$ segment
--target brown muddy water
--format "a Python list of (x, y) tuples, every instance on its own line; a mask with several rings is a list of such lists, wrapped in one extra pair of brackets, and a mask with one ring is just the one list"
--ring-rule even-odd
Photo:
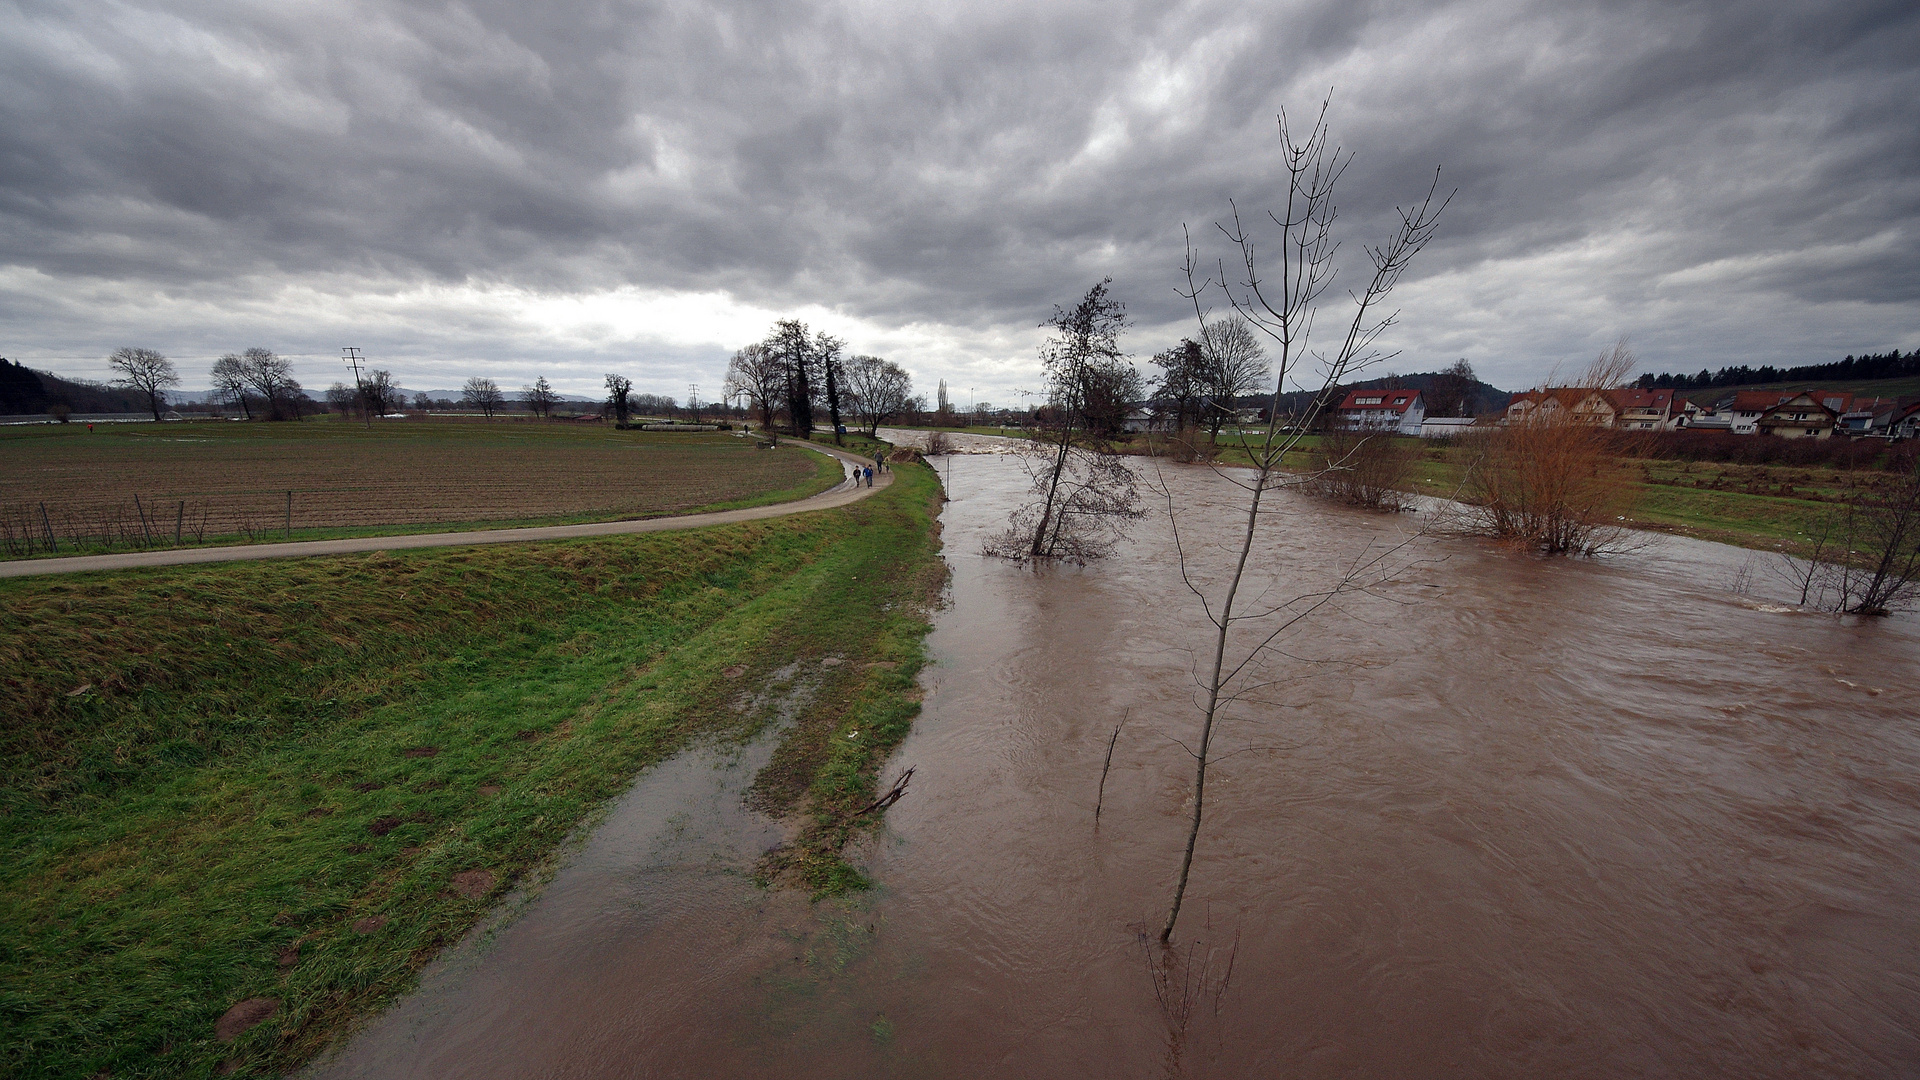
[[(1102, 565), (1032, 572), (976, 555), (1026, 485), (1015, 459), (957, 456), (944, 524), (953, 594), (931, 637), (925, 712), (891, 768), (918, 771), (866, 860), (877, 889), (844, 905), (755, 889), (744, 873), (779, 831), (738, 802), (766, 746), (690, 753), (645, 775), (578, 855), (517, 919), (457, 951), (318, 1075), (442, 1077), (1141, 1077), (1168, 1075), (1290, 1077), (1890, 1077), (1920, 1073), (1920, 624), (1911, 617), (1862, 622), (1798, 613), (1776, 599), (1787, 587), (1744, 551), (1676, 539), (1611, 561), (1541, 561), (1466, 540), (1423, 540), (1405, 553), (1420, 560), (1375, 595), (1351, 598), (1290, 639), (1271, 686), (1226, 726), (1210, 799), (1178, 942), (1191, 993), (1155, 980), (1140, 932), (1162, 919), (1179, 858), (1194, 717), (1190, 671), (1203, 620), (1175, 574), (1164, 517), (1140, 522), (1134, 542)], [(1405, 536), (1414, 518), (1373, 516), (1282, 497), (1259, 586), (1279, 598), (1325, 582), (1344, 558)], [(1173, 476), (1190, 551), (1217, 567), (1231, 487), (1191, 467)], [(1097, 829), (1093, 804), (1110, 735), (1124, 719)]]

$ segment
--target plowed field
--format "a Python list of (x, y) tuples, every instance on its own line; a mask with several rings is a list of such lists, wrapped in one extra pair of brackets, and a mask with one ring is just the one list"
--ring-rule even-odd
[(726, 433), (647, 433), (537, 422), (437, 422), (428, 420), (362, 427), (330, 421), (276, 424), (211, 422), (0, 428), (0, 512), (13, 532), (45, 532), (77, 547), (161, 544), (206, 542), (218, 536), (280, 538), (288, 529), (289, 492), (293, 534), (446, 524), (547, 522), (636, 518), (804, 496), (829, 484), (818, 457), (797, 449), (757, 450), (751, 440)]

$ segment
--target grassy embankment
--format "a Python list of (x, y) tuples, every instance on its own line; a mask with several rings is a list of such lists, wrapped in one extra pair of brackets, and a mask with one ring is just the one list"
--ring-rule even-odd
[[(620, 432), (595, 424), (436, 421), (363, 426), (321, 420), (301, 423), (218, 423), (24, 427), (0, 431), (0, 558), (50, 556), (45, 534), (50, 525), (62, 556), (144, 548), (321, 539), (630, 519), (748, 507), (798, 499), (835, 485), (843, 474), (837, 461), (796, 449), (756, 450), (751, 440), (729, 434)], [(288, 492), (292, 492), (292, 529), (287, 529)]]
[[(4, 870), (0, 870), (0, 1073), (28, 1077), (264, 1075), (285, 1072), (410, 985), (423, 963), (466, 931), (513, 882), (539, 879), (559, 842), (642, 770), (698, 738), (741, 739), (766, 722), (727, 704), (795, 659), (821, 681), (761, 780), (763, 797), (805, 823), (774, 871), (820, 894), (861, 884), (839, 853), (877, 815), (854, 816), (872, 798), (876, 773), (915, 716), (926, 612), (942, 578), (934, 524), (939, 489), (929, 469), (901, 465), (892, 488), (840, 509), (689, 533), (0, 581), (0, 685), (5, 685)], [(216, 1038), (215, 1021), (244, 1000), (273, 1013), (228, 1044)]]

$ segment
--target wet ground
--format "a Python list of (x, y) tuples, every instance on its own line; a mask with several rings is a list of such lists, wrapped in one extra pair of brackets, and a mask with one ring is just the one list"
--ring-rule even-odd
[[(1398, 553), (1391, 581), (1306, 623), (1224, 730), (1203, 830), (1170, 984), (1140, 939), (1162, 919), (1179, 858), (1194, 723), (1191, 668), (1205, 622), (1180, 582), (1164, 515), (1140, 522), (1134, 542), (1103, 564), (1036, 572), (976, 555), (1027, 485), (1017, 460), (955, 455), (945, 529), (953, 603), (935, 619), (925, 712), (891, 769), (918, 768), (867, 860), (879, 887), (850, 904), (759, 891), (743, 873), (778, 831), (737, 802), (763, 750), (688, 755), (648, 773), (560, 878), (487, 943), (457, 950), (408, 1002), (380, 1021), (324, 1075), (469, 1077), (992, 1076), (1900, 1076), (1920, 1072), (1920, 621), (1844, 621), (1792, 610), (1786, 582), (1748, 552), (1678, 539), (1608, 561), (1542, 561), (1472, 541), (1419, 539)], [(1276, 600), (1322, 585), (1357, 553), (1401, 542), (1418, 522), (1283, 498), (1259, 557), (1258, 590)], [(1204, 585), (1220, 567), (1234, 488), (1202, 468), (1170, 473), (1185, 544)], [(1098, 827), (1092, 812), (1108, 745), (1120, 725)]]

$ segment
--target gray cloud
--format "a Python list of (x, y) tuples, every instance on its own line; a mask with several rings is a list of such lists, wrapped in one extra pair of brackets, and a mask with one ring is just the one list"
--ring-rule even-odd
[[(0, 350), (70, 372), (132, 340), (190, 357), (261, 343), (316, 357), (311, 383), (346, 338), (385, 349), (408, 382), (478, 368), (515, 383), (547, 370), (592, 383), (608, 364), (629, 364), (642, 387), (670, 392), (717, 373), (728, 349), (759, 332), (738, 320), (784, 310), (821, 310), (904, 354), (921, 378), (975, 379), (1001, 396), (1023, 380), (1038, 320), (1107, 273), (1140, 319), (1136, 348), (1150, 353), (1182, 330), (1176, 283), (1183, 222), (1203, 237), (1231, 199), (1257, 210), (1277, 197), (1274, 113), (1309, 111), (1332, 85), (1335, 134), (1358, 153), (1341, 201), (1350, 250), (1381, 234), (1439, 164), (1459, 191), (1437, 242), (1406, 281), (1396, 367), (1421, 370), (1466, 355), (1505, 384), (1522, 384), (1626, 331), (1652, 365), (1691, 369), (1738, 361), (1797, 362), (1919, 342), (1920, 18), (1908, 4), (1220, 4), (526, 4), (138, 5), (78, 1), (0, 11), (0, 315), (13, 336)], [(699, 330), (562, 330), (511, 305), (610, 294), (725, 294), (745, 315)]]

